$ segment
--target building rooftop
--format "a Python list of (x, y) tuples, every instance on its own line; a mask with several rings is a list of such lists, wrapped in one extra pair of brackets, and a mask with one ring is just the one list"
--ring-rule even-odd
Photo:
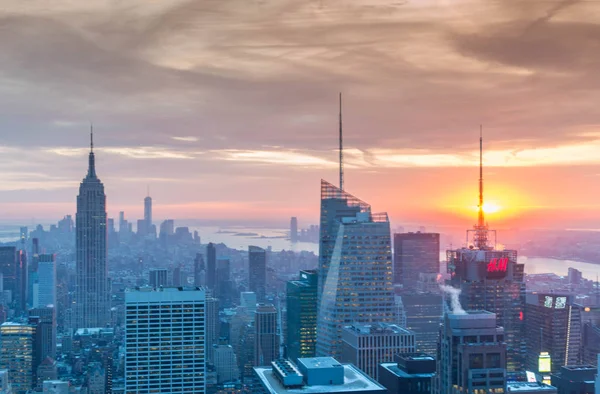
[(299, 358), (297, 362), (304, 364), (308, 368), (313, 369), (324, 368), (339, 367), (341, 364), (337, 360), (332, 357), (314, 357), (312, 358)]
[[(344, 370), (344, 383), (340, 385), (318, 385), (287, 388), (277, 379), (271, 367), (255, 367), (254, 370), (258, 377), (269, 394), (296, 394), (311, 393), (315, 394), (326, 393), (369, 392), (367, 393), (378, 392), (385, 393), (386, 389), (363, 373), (357, 368), (350, 364), (341, 364)], [(303, 359), (306, 360), (315, 360), (307, 363), (313, 366), (313, 368), (326, 368), (333, 367), (333, 363), (340, 365), (336, 360), (330, 357), (322, 357), (313, 359)]]
[(395, 324), (377, 323), (366, 325), (356, 324), (344, 327), (345, 330), (355, 333), (355, 335), (361, 335), (382, 334), (387, 333), (392, 334), (402, 334), (409, 335), (413, 333), (409, 330), (401, 327)]
[(547, 392), (556, 392), (557, 388), (553, 386), (542, 383), (536, 382), (507, 382), (507, 392), (523, 392), (538, 391), (542, 393)]
[(124, 291), (129, 293), (134, 292), (189, 292), (194, 291), (205, 290), (204, 287), (165, 287), (161, 286), (156, 288), (151, 286), (141, 286), (143, 287), (128, 288)]
[(381, 363), (380, 365), (395, 375), (402, 378), (431, 378), (435, 376), (435, 372), (431, 373), (416, 373), (414, 374), (408, 373), (400, 368), (397, 363)]

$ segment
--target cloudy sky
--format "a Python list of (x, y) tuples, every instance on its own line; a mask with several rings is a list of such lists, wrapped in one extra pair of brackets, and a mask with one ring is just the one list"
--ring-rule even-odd
[(600, 24), (599, 0), (169, 0), (0, 0), (0, 210), (4, 219), (58, 218), (74, 212), (78, 185), (86, 170), (90, 120), (94, 123), (98, 173), (106, 186), (110, 216), (124, 209), (130, 218), (140, 217), (147, 185), (155, 201), (157, 218), (241, 219), (286, 220), (294, 214), (306, 223), (317, 220), (320, 178), (337, 181), (337, 92), (343, 92), (347, 190), (372, 204), (376, 211), (389, 211), (396, 225), (407, 223), (469, 224), (475, 219), (479, 125), (483, 123), (486, 170), (486, 199), (503, 208), (489, 220), (516, 226), (600, 227)]

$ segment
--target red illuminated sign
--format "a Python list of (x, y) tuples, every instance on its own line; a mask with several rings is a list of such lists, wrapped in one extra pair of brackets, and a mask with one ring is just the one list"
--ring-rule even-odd
[(508, 258), (492, 258), (488, 264), (487, 267), (487, 271), (490, 272), (506, 272), (508, 263)]

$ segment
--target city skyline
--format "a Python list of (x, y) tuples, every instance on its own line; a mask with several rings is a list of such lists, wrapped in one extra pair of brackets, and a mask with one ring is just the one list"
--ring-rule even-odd
[[(146, 186), (151, 186), (156, 218), (244, 218), (284, 221), (295, 215), (304, 222), (315, 222), (318, 197), (313, 191), (320, 178), (333, 179), (337, 172), (337, 93), (344, 92), (346, 189), (388, 211), (394, 223), (411, 222), (465, 226), (472, 224), (476, 198), (473, 168), (477, 162), (476, 139), (480, 123), (485, 128), (486, 200), (503, 208), (488, 218), (500, 226), (533, 227), (598, 227), (600, 207), (594, 199), (597, 189), (599, 134), (592, 108), (596, 98), (592, 62), (598, 55), (589, 36), (598, 28), (592, 24), (597, 7), (593, 2), (542, 2), (430, 1), (399, 3), (389, 1), (325, 2), (241, 3), (201, 5), (193, 1), (147, 6), (135, 1), (127, 9), (93, 0), (85, 5), (66, 0), (49, 9), (3, 0), (9, 34), (1, 42), (7, 51), (2, 79), (5, 163), (0, 166), (0, 205), (12, 220), (55, 219), (74, 212), (72, 193), (78, 182), (77, 164), (86, 154), (85, 142), (88, 120), (95, 122), (105, 185), (111, 197), (107, 207), (112, 218), (121, 210), (141, 219)], [(208, 14), (217, 16), (219, 24), (204, 20)]]

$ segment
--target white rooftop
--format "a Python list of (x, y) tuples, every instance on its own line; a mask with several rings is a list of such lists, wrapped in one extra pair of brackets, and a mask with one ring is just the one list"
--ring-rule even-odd
[[(254, 369), (259, 378), (269, 394), (300, 394), (311, 393), (315, 394), (326, 393), (337, 393), (354, 392), (358, 393), (365, 392), (375, 392), (380, 391), (385, 394), (386, 389), (367, 376), (351, 364), (342, 364), (344, 371), (344, 384), (340, 385), (323, 385), (305, 386), (298, 388), (285, 388), (275, 376), (271, 367), (255, 367)], [(323, 367), (319, 363), (318, 359), (325, 359), (321, 362), (329, 363), (328, 359), (333, 360), (336, 364), (340, 364), (335, 359), (328, 357), (315, 358), (315, 368)], [(326, 364), (324, 367), (332, 367), (332, 364)]]

